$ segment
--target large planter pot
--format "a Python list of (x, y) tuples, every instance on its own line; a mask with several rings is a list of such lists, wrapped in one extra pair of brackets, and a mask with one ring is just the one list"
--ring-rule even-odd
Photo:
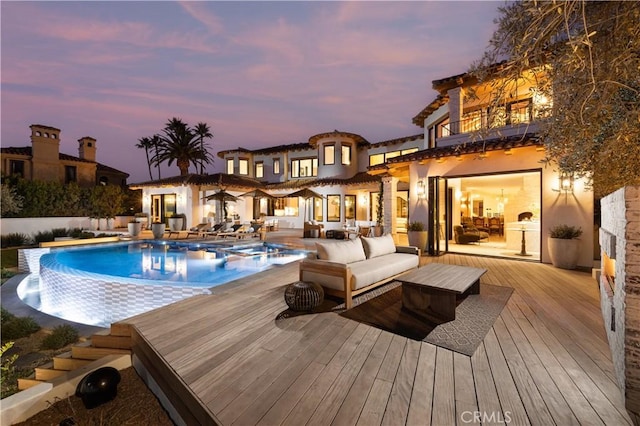
[(579, 255), (580, 241), (577, 239), (571, 239), (549, 238), (548, 241), (548, 248), (551, 261), (553, 266), (564, 269), (575, 269), (577, 266)]
[(132, 222), (128, 223), (128, 232), (131, 236), (135, 237), (139, 235), (141, 233), (142, 227), (142, 223), (140, 222)]
[(155, 239), (159, 239), (163, 237), (165, 230), (165, 224), (163, 223), (152, 223), (151, 228), (152, 232)]
[(428, 235), (428, 231), (408, 231), (408, 242), (410, 246), (418, 247), (421, 251), (421, 253), (425, 253), (427, 243)]
[(177, 232), (183, 229), (183, 218), (181, 217), (170, 217), (168, 220), (168, 224), (171, 231)]
[(107, 230), (108, 228), (107, 218), (100, 218), (99, 220), (99, 224), (97, 229), (102, 230)]

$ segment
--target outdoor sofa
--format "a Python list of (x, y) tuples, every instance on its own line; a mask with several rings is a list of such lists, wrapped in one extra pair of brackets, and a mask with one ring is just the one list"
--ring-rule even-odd
[(419, 266), (419, 251), (417, 247), (409, 246), (396, 246), (391, 235), (387, 234), (379, 237), (360, 237), (353, 240), (316, 242), (316, 253), (311, 255), (300, 263), (299, 277), (301, 281), (310, 281), (320, 284), (324, 289), (325, 293), (343, 298), (347, 309), (352, 308), (352, 297), (386, 283), (401, 274)]

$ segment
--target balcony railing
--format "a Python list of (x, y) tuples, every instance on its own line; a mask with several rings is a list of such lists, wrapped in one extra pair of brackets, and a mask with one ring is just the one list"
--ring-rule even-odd
[(481, 110), (466, 114), (462, 120), (448, 123), (441, 126), (441, 137), (445, 137), (460, 134), (469, 133), (480, 130), (489, 129), (494, 129), (528, 123), (532, 122), (547, 115), (542, 109), (535, 110), (532, 103), (521, 103), (521, 105), (515, 104), (493, 111)]

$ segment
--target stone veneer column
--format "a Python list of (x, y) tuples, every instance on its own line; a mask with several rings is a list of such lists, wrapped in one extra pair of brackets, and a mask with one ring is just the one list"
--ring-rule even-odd
[(449, 100), (448, 107), (449, 105), (449, 118), (451, 132), (455, 134), (460, 133), (460, 121), (462, 120), (463, 110), (463, 98), (464, 92), (461, 87), (455, 87), (455, 88), (448, 90)]
[[(600, 242), (602, 253), (602, 264), (600, 280), (601, 306), (614, 366), (614, 371), (619, 386), (624, 396), (627, 410), (636, 417), (636, 422), (640, 421), (640, 186), (628, 187), (619, 189), (601, 200), (602, 222), (600, 233)], [(606, 274), (614, 276), (613, 289)], [(607, 262), (607, 258), (615, 260), (615, 266)]]
[(384, 233), (389, 233), (393, 235), (395, 241), (397, 216), (396, 212), (397, 202), (397, 185), (398, 179), (390, 176), (382, 177), (383, 187), (383, 223)]

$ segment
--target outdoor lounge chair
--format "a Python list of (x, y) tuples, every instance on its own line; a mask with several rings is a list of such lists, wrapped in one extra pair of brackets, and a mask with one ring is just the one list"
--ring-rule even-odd
[(210, 230), (201, 231), (201, 236), (206, 238), (209, 237), (217, 237), (218, 234), (224, 230), (225, 223), (215, 224), (212, 228), (208, 229)]
[(236, 237), (240, 239), (253, 238), (260, 238), (261, 235), (260, 230), (262, 226), (262, 224), (255, 224), (249, 228), (245, 231), (241, 229), (238, 233), (237, 231)]
[(190, 229), (187, 233), (186, 238), (189, 238), (190, 235), (194, 235), (198, 237), (202, 236), (202, 233), (206, 231), (208, 229), (210, 229), (210, 224), (205, 222), (206, 223), (201, 223), (194, 227), (190, 228)]
[(238, 237), (242, 232), (243, 225), (239, 224), (233, 224), (230, 231), (223, 232), (219, 232), (216, 236), (218, 238), (238, 238)]

